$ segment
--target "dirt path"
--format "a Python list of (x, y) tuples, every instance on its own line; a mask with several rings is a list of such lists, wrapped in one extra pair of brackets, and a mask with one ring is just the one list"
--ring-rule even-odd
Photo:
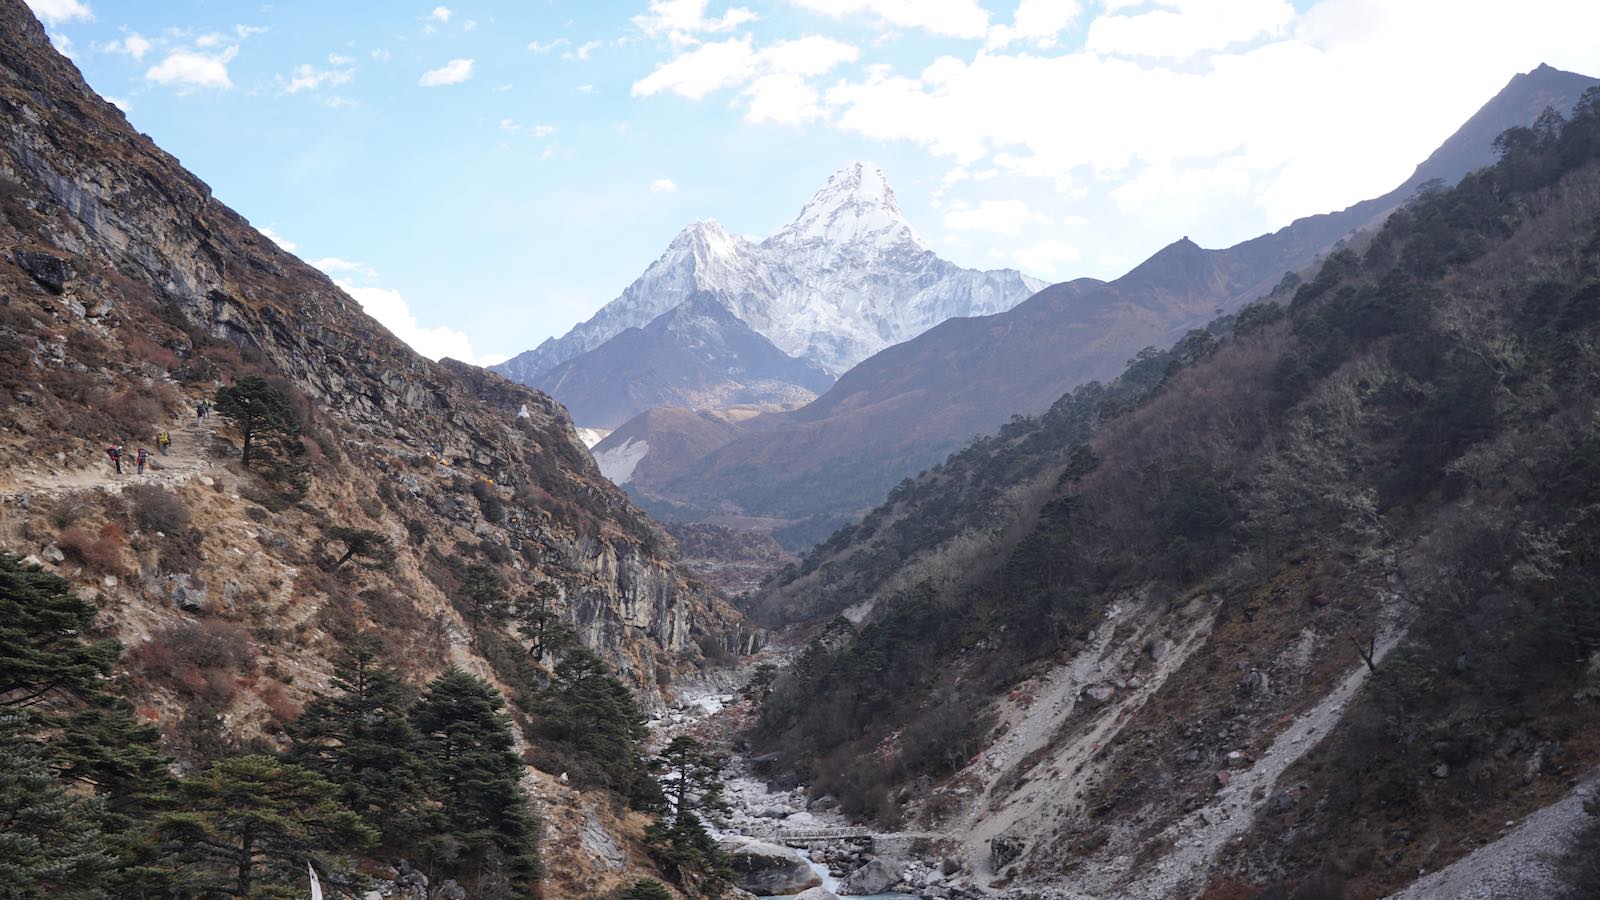
[(146, 445), (151, 451), (145, 474), (136, 474), (137, 467), (133, 459), (139, 445), (131, 444), (126, 447), (122, 475), (117, 475), (111, 461), (101, 451), (97, 459), (85, 466), (60, 471), (12, 470), (0, 476), (0, 496), (54, 497), (83, 490), (97, 490), (119, 494), (127, 485), (142, 484), (180, 485), (207, 471), (219, 468), (209, 453), (212, 436), (211, 427), (195, 427), (190, 419), (168, 428), (173, 442), (166, 456), (155, 452), (153, 441)]

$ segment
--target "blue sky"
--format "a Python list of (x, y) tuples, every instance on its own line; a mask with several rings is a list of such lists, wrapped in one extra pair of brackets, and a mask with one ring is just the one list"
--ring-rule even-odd
[(1107, 0), (638, 0), (634, 2), (222, 2), (218, 0), (28, 0), (92, 86), (212, 187), (218, 197), (345, 285), (373, 314), (424, 353), (493, 363), (562, 332), (618, 294), (690, 220), (715, 217), (737, 232), (763, 237), (792, 216), (832, 170), (856, 158), (883, 165), (909, 219), (937, 252), (966, 266), (1019, 268), (1044, 278), (1113, 277), (1179, 236), (1217, 247), (1389, 190), (1512, 75), (1541, 63), (1600, 75), (1600, 4), (1587, 0)]

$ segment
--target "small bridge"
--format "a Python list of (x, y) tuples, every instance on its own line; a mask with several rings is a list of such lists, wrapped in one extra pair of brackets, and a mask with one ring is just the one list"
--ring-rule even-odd
[(800, 848), (818, 844), (845, 841), (871, 843), (875, 836), (871, 830), (864, 827), (844, 826), (802, 829), (778, 829), (774, 835), (774, 842), (788, 846)]

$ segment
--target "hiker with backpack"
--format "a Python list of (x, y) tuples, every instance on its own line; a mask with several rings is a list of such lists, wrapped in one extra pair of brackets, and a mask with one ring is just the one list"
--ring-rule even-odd
[(158, 433), (156, 440), (159, 452), (163, 455), (167, 454), (171, 444), (171, 439), (168, 431), (164, 430)]
[(141, 477), (144, 473), (146, 464), (149, 458), (149, 454), (146, 448), (141, 447), (137, 452), (136, 458), (137, 472)]
[(114, 463), (116, 474), (121, 475), (122, 473), (121, 461), (122, 455), (122, 445), (115, 444), (107, 448), (106, 452), (108, 456)]

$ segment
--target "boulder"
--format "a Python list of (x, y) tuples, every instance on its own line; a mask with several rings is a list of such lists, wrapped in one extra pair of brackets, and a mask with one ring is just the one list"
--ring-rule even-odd
[(822, 887), (818, 886), (804, 891), (794, 897), (794, 900), (842, 900), (839, 896), (829, 891)]
[(1085, 687), (1082, 692), (1083, 696), (1097, 703), (1102, 704), (1108, 703), (1115, 696), (1115, 688), (1108, 684), (1096, 684)]
[(740, 888), (761, 896), (784, 896), (793, 895), (822, 884), (822, 879), (799, 854), (789, 848), (742, 836), (730, 836), (719, 841), (719, 846), (729, 856), (735, 883)]
[(882, 893), (892, 885), (900, 881), (904, 873), (903, 868), (889, 863), (880, 857), (872, 860), (852, 873), (846, 881), (844, 888), (846, 895), (868, 895)]
[(45, 561), (54, 564), (59, 564), (63, 562), (65, 558), (63, 551), (56, 544), (49, 544), (41, 551), (41, 555)]
[(72, 267), (66, 259), (41, 251), (16, 250), (14, 257), (19, 266), (37, 283), (53, 294), (62, 294), (66, 282), (72, 275)]

